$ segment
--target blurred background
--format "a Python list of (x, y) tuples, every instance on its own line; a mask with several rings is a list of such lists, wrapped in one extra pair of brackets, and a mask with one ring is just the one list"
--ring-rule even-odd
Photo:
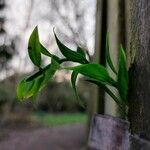
[[(26, 1), (18, 0), (0, 0), (0, 77), (0, 117), (1, 115), (0, 124), (0, 144), (4, 139), (8, 139), (12, 136), (11, 132), (17, 139), (18, 134), (32, 130), (50, 127), (51, 128), (60, 128), (65, 125), (68, 125), (67, 129), (74, 130), (70, 127), (72, 126), (77, 130), (83, 127), (78, 124), (86, 124), (88, 120), (87, 114), (89, 109), (86, 109), (92, 96), (91, 90), (91, 86), (84, 82), (82, 77), (79, 78), (77, 86), (80, 97), (85, 104), (86, 108), (81, 107), (77, 101), (72, 89), (70, 82), (70, 72), (60, 71), (41, 93), (35, 98), (31, 98), (24, 101), (18, 101), (16, 97), (16, 87), (19, 80), (28, 75), (33, 73), (35, 69), (28, 56), (27, 50), (28, 40), (31, 33), (35, 26), (38, 25), (40, 39), (44, 46), (48, 48), (52, 53), (61, 56), (54, 40), (53, 29), (55, 26), (56, 33), (63, 42), (70, 47), (74, 48), (78, 45), (85, 48), (91, 60), (92, 60), (94, 52), (95, 28), (95, 24), (96, 0), (84, 0), (80, 1), (76, 0), (24, 0)], [(44, 59), (45, 64), (49, 62), (49, 60), (45, 58)], [(74, 125), (77, 125), (76, 129)], [(57, 134), (51, 134), (54, 136)], [(18, 150), (24, 150), (22, 148)]]

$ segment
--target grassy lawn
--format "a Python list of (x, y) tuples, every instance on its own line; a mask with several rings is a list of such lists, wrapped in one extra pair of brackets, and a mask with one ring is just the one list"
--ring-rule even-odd
[(86, 123), (87, 119), (87, 115), (83, 113), (67, 113), (53, 114), (40, 112), (36, 112), (38, 113), (34, 113), (32, 116), (32, 119), (35, 121), (44, 125), (54, 127), (52, 126), (57, 126), (69, 124), (84, 123)]

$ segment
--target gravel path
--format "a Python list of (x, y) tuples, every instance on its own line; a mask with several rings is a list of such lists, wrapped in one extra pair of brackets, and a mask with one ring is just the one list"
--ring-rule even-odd
[(84, 144), (85, 146), (86, 136), (86, 127), (83, 125), (67, 125), (69, 126), (64, 126), (52, 128), (40, 128), (32, 130), (18, 131), (13, 131), (9, 132), (7, 137), (6, 137), (1, 141), (0, 142), (0, 150), (83, 150)]

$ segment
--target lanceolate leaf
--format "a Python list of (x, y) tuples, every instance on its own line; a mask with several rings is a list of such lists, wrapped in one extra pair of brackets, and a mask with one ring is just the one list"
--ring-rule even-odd
[(52, 55), (40, 42), (41, 49), (41, 53), (47, 56), (52, 57)]
[(53, 59), (52, 58), (52, 63), (44, 68), (41, 72), (36, 73), (30, 77), (26, 79), (23, 79), (19, 84), (17, 88), (17, 95), (19, 99), (23, 99), (28, 98), (32, 96), (35, 96), (48, 82), (53, 76), (57, 70), (58, 68), (59, 70), (59, 66), (58, 62)]
[(44, 68), (32, 75), (26, 79), (26, 81), (30, 81), (41, 75), (46, 73), (46, 71), (47, 73), (49, 69), (51, 72), (55, 70), (59, 69), (59, 67), (60, 67), (58, 62), (54, 59), (52, 59), (52, 63), (48, 65)]
[(18, 99), (22, 100), (24, 96), (24, 94), (26, 91), (30, 91), (27, 89), (31, 89), (33, 85), (32, 86), (33, 82), (32, 81), (32, 85), (31, 82), (28, 86), (28, 88), (25, 84), (26, 82), (24, 78), (23, 80), (21, 80), (17, 87), (17, 95)]
[(123, 101), (124, 100), (126, 103), (127, 101), (128, 85), (128, 73), (126, 65), (126, 57), (123, 49), (121, 45), (120, 49), (119, 60), (119, 64), (118, 79), (118, 85), (119, 93)]
[(78, 74), (78, 72), (73, 71), (71, 75), (71, 81), (74, 92), (77, 99), (79, 103), (83, 108), (84, 106), (84, 105), (80, 99), (78, 94), (77, 91), (76, 86), (76, 82)]
[(117, 75), (117, 72), (113, 64), (110, 56), (109, 45), (109, 37), (107, 32), (106, 39), (106, 47), (105, 54), (106, 52), (105, 56), (106, 54), (105, 58), (106, 56), (106, 61), (113, 72)]
[(39, 67), (40, 67), (41, 63), (41, 48), (39, 40), (38, 29), (36, 26), (32, 33), (29, 39), (28, 48), (28, 53), (30, 58), (33, 63), (34, 64)]
[(52, 56), (54, 60), (55, 59), (57, 61), (61, 60), (60, 59), (60, 58), (53, 54), (51, 54), (40, 42), (41, 49), (41, 53), (47, 56), (52, 58)]
[(74, 90), (76, 96), (78, 97), (77, 91), (76, 88), (76, 81), (78, 74), (78, 72), (73, 71), (71, 75), (71, 80), (72, 86)]
[(59, 63), (54, 59), (53, 58), (51, 64), (47, 66), (46, 71), (45, 69), (44, 74), (45, 76), (41, 86), (42, 89), (49, 81), (54, 75), (55, 73), (60, 67)]
[(46, 68), (42, 69), (30, 76), (26, 79), (27, 83), (29, 81), (31, 81), (43, 74), (43, 73), (45, 69)]
[(85, 64), (74, 67), (66, 68), (67, 69), (75, 71), (83, 75), (92, 79), (100, 81), (109, 85), (115, 86), (116, 82), (110, 77), (107, 71), (104, 67), (99, 64), (94, 64), (94, 63), (92, 64)]
[(88, 61), (86, 59), (81, 53), (77, 52), (74, 51), (70, 49), (62, 43), (60, 41), (56, 35), (54, 31), (54, 33), (56, 41), (57, 44), (61, 52), (69, 61), (78, 62), (82, 64), (88, 63)]
[(86, 56), (85, 52), (82, 48), (78, 46), (77, 48), (77, 52), (81, 54), (85, 59), (86, 57)]
[(103, 88), (104, 91), (109, 95), (111, 96), (109, 97), (113, 97), (112, 98), (118, 105), (121, 111), (126, 115), (127, 115), (125, 111), (125, 106), (124, 102), (121, 101), (117, 98), (119, 97), (116, 97), (110, 89), (104, 84), (98, 81), (92, 80), (85, 80), (87, 81), (95, 84)]
[(26, 79), (24, 79), (18, 84), (17, 91), (17, 95), (18, 99), (22, 99), (20, 100), (31, 97), (32, 96), (36, 95), (39, 90), (40, 85), (43, 80), (43, 76), (44, 75), (40, 76), (31, 81), (27, 82), (29, 81), (26, 81)]

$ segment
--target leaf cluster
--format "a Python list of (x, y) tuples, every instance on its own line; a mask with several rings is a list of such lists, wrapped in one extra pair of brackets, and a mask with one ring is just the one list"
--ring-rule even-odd
[[(17, 95), (19, 99), (23, 99), (28, 98), (37, 94), (52, 78), (56, 72), (57, 70), (62, 69), (70, 70), (72, 71), (71, 78), (71, 83), (78, 100), (79, 100), (76, 87), (76, 82), (78, 75), (78, 74), (82, 74), (83, 76), (87, 77), (87, 81), (97, 85), (103, 88), (105, 92), (107, 92), (119, 106), (121, 110), (125, 112), (124, 108), (128, 105), (127, 97), (128, 91), (128, 73), (126, 65), (126, 58), (125, 53), (122, 47), (123, 46), (120, 46), (119, 51), (119, 66), (118, 70), (116, 70), (113, 63), (111, 59), (109, 47), (109, 38), (107, 33), (106, 44), (106, 50), (105, 48), (106, 56), (106, 62), (112, 71), (116, 76), (116, 79), (113, 79), (113, 78), (108, 72), (106, 67), (99, 64), (89, 62), (86, 57), (86, 54), (84, 49), (78, 46), (76, 51), (69, 48), (60, 41), (54, 30), (54, 34), (57, 45), (60, 51), (64, 57), (63, 59), (55, 55), (50, 53), (40, 42), (38, 32), (38, 27), (35, 27), (29, 39), (28, 46), (28, 53), (31, 60), (34, 65), (38, 67), (39, 71), (29, 77), (28, 77), (24, 79), (18, 84), (17, 91)], [(51, 58), (51, 61), (47, 66), (43, 67), (41, 66), (42, 62), (41, 58), (43, 54), (44, 55)], [(72, 66), (65, 68), (63, 68), (61, 64), (67, 61), (75, 62), (79, 63), (79, 65), (72, 67)], [(113, 93), (109, 87), (113, 87), (118, 90), (119, 96), (117, 96)], [(82, 105), (81, 101), (79, 101), (81, 104)]]

